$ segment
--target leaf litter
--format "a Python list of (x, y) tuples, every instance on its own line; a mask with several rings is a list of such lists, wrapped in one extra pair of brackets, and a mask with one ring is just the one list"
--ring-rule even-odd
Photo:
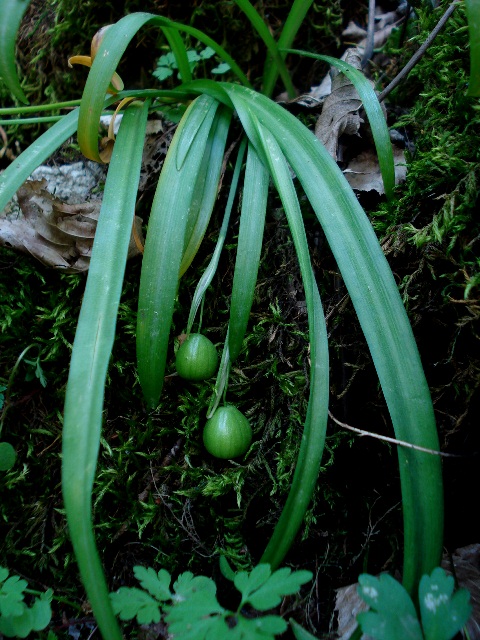
[[(89, 266), (94, 237), (102, 202), (98, 200), (76, 204), (65, 203), (53, 196), (47, 189), (47, 179), (27, 181), (17, 192), (19, 210), (15, 213), (11, 210), (0, 215), (0, 244), (16, 250), (28, 253), (45, 265), (71, 273), (86, 271)], [(140, 253), (132, 234), (128, 256), (132, 257)], [(136, 231), (141, 240), (141, 219), (135, 216)]]
[[(343, 74), (337, 70), (333, 69), (330, 74), (331, 78), (331, 92), (324, 100), (321, 113), (317, 120), (315, 128), (315, 134), (324, 145), (334, 160), (342, 164), (345, 177), (353, 189), (360, 191), (375, 191), (382, 195), (385, 191), (376, 152), (371, 137), (368, 124), (365, 120), (362, 111), (362, 102), (352, 82)], [(406, 162), (403, 148), (392, 141), (395, 167), (395, 179), (397, 184), (405, 180), (406, 174)], [(362, 52), (360, 48), (356, 47), (347, 49), (341, 58), (356, 69), (362, 71), (361, 64)], [(361, 139), (367, 146), (359, 153), (350, 159), (352, 148), (359, 145), (352, 141), (352, 136)], [(385, 117), (387, 117), (385, 106), (383, 107)], [(324, 80), (321, 86), (325, 86)]]

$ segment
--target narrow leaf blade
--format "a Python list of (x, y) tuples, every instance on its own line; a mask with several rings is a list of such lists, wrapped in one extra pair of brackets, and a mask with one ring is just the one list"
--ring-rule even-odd
[(480, 30), (480, 0), (465, 0), (467, 14), (469, 34), (470, 58), (470, 74), (468, 91), (467, 95), (474, 97), (480, 97)]
[(30, 146), (17, 157), (0, 175), (0, 211), (2, 211), (16, 192), (38, 166), (54, 153), (58, 147), (66, 141), (76, 130), (78, 121), (79, 113), (78, 109), (75, 109), (56, 123), (44, 133)]
[(394, 194), (395, 180), (395, 175), (393, 151), (385, 117), (376, 94), (372, 86), (365, 76), (358, 70), (344, 61), (328, 56), (293, 49), (288, 52), (316, 59), (322, 60), (339, 69), (353, 84), (361, 99), (369, 121), (377, 153), (385, 190), (387, 198), (392, 199)]
[(107, 177), (101, 211), (96, 231), (87, 282), (73, 347), (66, 393), (62, 453), (62, 488), (70, 534), (81, 576), (102, 634), (110, 640), (120, 640), (122, 636), (111, 607), (105, 578), (96, 547), (92, 526), (91, 496), (100, 441), (105, 381), (114, 339), (117, 314), (134, 214), (148, 110), (148, 102), (142, 107), (135, 105), (128, 108), (122, 120)]
[(0, 31), (0, 77), (15, 98), (25, 104), (29, 104), (26, 96), (20, 84), (16, 68), (15, 59), (15, 42), (17, 34), (22, 18), (28, 7), (30, 0), (2, 0), (1, 10)]
[[(206, 144), (218, 104), (215, 100), (210, 99), (209, 113), (205, 116), (205, 103), (194, 101), (185, 114), (174, 136), (162, 169), (152, 207), (146, 239), (140, 284), (137, 326), (137, 350), (138, 372), (145, 399), (150, 407), (155, 407), (160, 398), (169, 344), (170, 329), (178, 283), (180, 266), (184, 247), (187, 221), (197, 175), (201, 168)], [(186, 129), (185, 137), (192, 140), (187, 154), (179, 169), (177, 163), (177, 155), (179, 144)], [(197, 130), (195, 136), (189, 133), (189, 128)], [(202, 118), (197, 117), (197, 108)]]
[(323, 452), (328, 414), (329, 381), (328, 344), (325, 320), (318, 291), (313, 274), (300, 207), (286, 159), (273, 134), (257, 120), (255, 105), (243, 100), (244, 91), (241, 96), (230, 93), (240, 118), (252, 143), (268, 168), (281, 198), (292, 235), (298, 258), (306, 296), (311, 352), (310, 394), (301, 446), (292, 484), (286, 503), (273, 534), (261, 559), (275, 568), (280, 564), (291, 545), (301, 525), (316, 484)]
[(268, 171), (260, 160), (253, 146), (249, 145), (247, 157), (237, 249), (233, 283), (232, 288), (229, 324), (229, 344), (230, 360), (234, 362), (241, 350), (247, 327), (254, 295), (260, 261), (267, 204), (269, 177)]

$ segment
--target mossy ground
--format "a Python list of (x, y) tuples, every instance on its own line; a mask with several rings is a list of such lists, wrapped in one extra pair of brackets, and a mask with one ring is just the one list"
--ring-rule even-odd
[[(281, 510), (290, 483), (307, 404), (308, 350), (306, 312), (295, 255), (283, 214), (272, 195), (254, 307), (244, 349), (232, 372), (227, 398), (251, 419), (255, 441), (246, 460), (233, 463), (211, 459), (202, 448), (201, 431), (214, 383), (188, 384), (173, 375), (174, 337), (184, 331), (193, 289), (213, 250), (218, 226), (213, 225), (195, 262), (182, 281), (174, 321), (171, 352), (162, 403), (156, 411), (146, 412), (136, 375), (135, 332), (140, 260), (129, 261), (105, 397), (104, 428), (94, 494), (96, 536), (111, 588), (132, 583), (131, 567), (140, 563), (176, 572), (188, 569), (218, 578), (218, 551), (223, 549), (236, 567), (249, 567), (259, 558)], [(469, 71), (464, 14), (461, 6), (406, 83), (390, 98), (397, 114), (395, 122), (413, 143), (406, 183), (398, 188), (398, 201), (379, 205), (369, 212), (404, 297), (432, 392), (443, 450), (464, 457), (445, 459), (446, 544), (449, 551), (477, 540), (469, 499), (479, 445), (477, 424), (480, 375), (478, 332), (480, 270), (478, 200), (480, 173), (480, 113), (478, 101), (464, 96)], [(15, 469), (2, 476), (0, 562), (29, 580), (31, 588), (54, 588), (56, 594), (82, 604), (83, 598), (63, 516), (60, 482), (62, 410), (71, 347), (86, 277), (65, 275), (40, 266), (27, 257), (2, 249), (0, 256), (0, 385), (5, 386), (19, 353), (30, 344), (36, 344), (47, 383), (44, 389), (30, 364), (22, 363), (15, 377), (2, 437), (14, 444), (19, 456)], [(359, 572), (401, 569), (401, 506), (395, 449), (375, 440), (356, 438), (331, 424), (315, 499), (298, 542), (287, 559), (293, 566), (312, 569), (318, 580), (294, 617), (307, 617), (318, 633), (328, 630), (333, 589), (355, 580)], [(258, 78), (261, 72), (253, 56), (260, 45), (242, 38), (249, 30), (229, 2), (193, 5), (186, 17), (177, 3), (103, 3), (73, 3), (66, 0), (32, 3), (32, 20), (25, 23), (25, 34), (41, 33), (52, 44), (38, 52), (39, 83), (30, 94), (34, 100), (72, 98), (81, 93), (81, 71), (67, 72), (65, 56), (86, 51), (95, 28), (138, 9), (156, 12), (203, 27), (233, 51), (239, 32), (246, 47), (235, 56)], [(328, 320), (332, 362), (331, 411), (340, 420), (370, 431), (391, 435), (388, 415), (367, 350), (335, 265), (318, 226), (306, 206), (305, 212), (314, 267)], [(238, 227), (233, 223), (217, 275), (206, 298), (202, 331), (221, 346), (225, 337)], [(333, 1), (328, 10), (318, 2), (301, 46), (316, 51), (319, 32), (329, 53), (336, 55), (341, 21), (340, 5)], [(124, 62), (127, 77), (150, 83), (145, 39), (138, 42)], [(418, 41), (423, 41), (442, 9), (418, 14)], [(288, 9), (282, 2), (265, 4), (265, 15), (275, 29)], [(55, 605), (56, 633), (62, 635), (62, 614), (78, 619), (78, 612), (63, 605)], [(315, 67), (297, 69), (307, 89)], [(397, 50), (392, 52), (399, 67), (406, 61)], [(138, 48), (145, 68), (137, 71)], [(414, 40), (406, 55), (417, 47)]]

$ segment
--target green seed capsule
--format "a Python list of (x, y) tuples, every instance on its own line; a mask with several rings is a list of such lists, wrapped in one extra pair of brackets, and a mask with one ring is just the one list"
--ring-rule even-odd
[(219, 407), (207, 422), (203, 432), (203, 439), (205, 447), (210, 454), (221, 459), (230, 459), (243, 455), (249, 448), (252, 438), (252, 430), (248, 420), (235, 406), (229, 405), (224, 407)]
[(189, 338), (181, 345), (176, 354), (176, 369), (178, 373), (182, 378), (193, 381), (199, 381), (207, 379), (211, 377), (215, 374), (218, 363), (218, 357), (216, 348), (210, 340), (201, 334), (190, 334)]
[(0, 442), (0, 471), (7, 471), (13, 467), (15, 463), (16, 459), (16, 454), (15, 450), (11, 444), (7, 442)]

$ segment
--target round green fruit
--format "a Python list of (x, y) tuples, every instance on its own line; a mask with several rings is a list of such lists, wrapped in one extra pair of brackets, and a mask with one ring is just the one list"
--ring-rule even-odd
[(11, 444), (7, 442), (0, 442), (0, 471), (7, 471), (13, 467), (15, 463), (16, 459), (16, 454), (15, 450)]
[(243, 455), (249, 448), (252, 438), (252, 430), (248, 420), (235, 406), (229, 405), (217, 409), (211, 418), (206, 423), (203, 433), (203, 439), (205, 447), (210, 454), (221, 459), (230, 459)]
[(216, 348), (210, 340), (201, 334), (190, 334), (189, 338), (179, 347), (176, 356), (176, 369), (178, 373), (182, 378), (193, 381), (198, 381), (205, 380), (211, 377), (215, 374), (218, 363), (218, 357)]

